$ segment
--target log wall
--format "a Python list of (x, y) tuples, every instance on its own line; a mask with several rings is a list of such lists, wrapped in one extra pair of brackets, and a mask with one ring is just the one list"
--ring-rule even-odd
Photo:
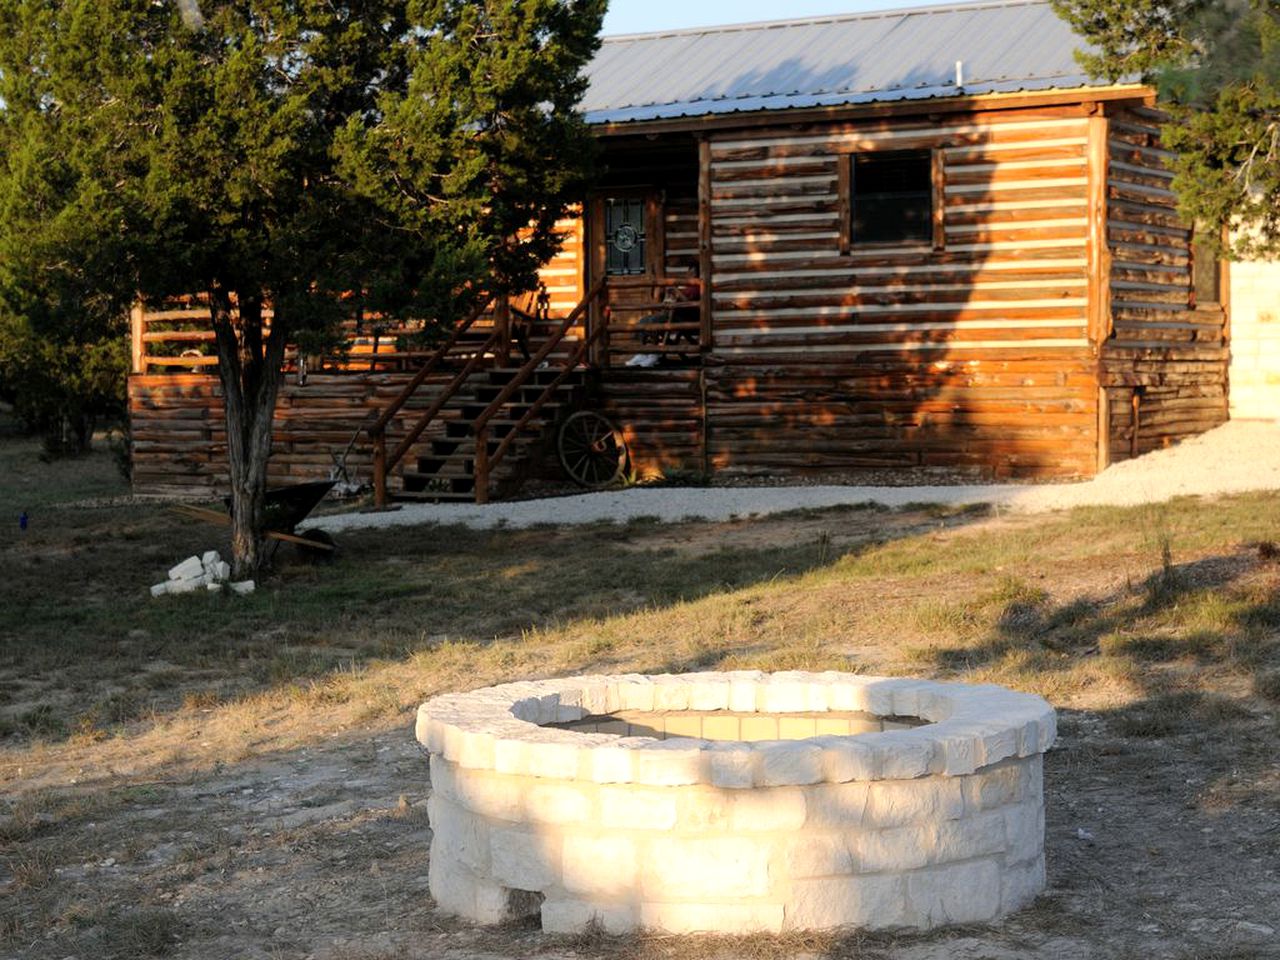
[[(863, 467), (955, 467), (997, 477), (1087, 475), (1096, 469), (1097, 360), (1088, 338), (1088, 118), (1078, 109), (979, 114), (938, 122), (900, 120), (715, 135), (710, 145), (713, 344), (707, 360), (709, 456), (715, 470), (817, 471)], [(941, 211), (935, 229), (942, 248), (851, 244), (842, 255), (842, 220), (849, 215), (840, 157), (863, 150), (939, 150)]]
[(1191, 229), (1179, 218), (1165, 162), (1172, 155), (1160, 146), (1161, 113), (1152, 109), (1128, 107), (1109, 112), (1106, 186), (1107, 241), (1110, 263), (1110, 328), (1101, 350), (1101, 381), (1106, 395), (1109, 457), (1112, 462), (1164, 446), (1220, 425), (1228, 418), (1226, 317), (1222, 308), (1196, 309), (1193, 304)]
[[(161, 375), (133, 375), (129, 381), (133, 485), (138, 493), (203, 497), (224, 494), (227, 489), (226, 441), (222, 391), (217, 378), (201, 374)], [(272, 456), (267, 467), (271, 486), (329, 477), (336, 455), (341, 455), (362, 425), (373, 420), (399, 393), (412, 373), (347, 372), (310, 375), (304, 387), (290, 377), (281, 389), (275, 413)], [(429, 381), (402, 410), (389, 432), (401, 437), (449, 379), (444, 376)], [(371, 448), (362, 435), (345, 462), (353, 479), (368, 482), (372, 477)], [(429, 439), (444, 434), (444, 419), (433, 423), (418, 445), (424, 452)], [(406, 459), (412, 463), (416, 451)]]

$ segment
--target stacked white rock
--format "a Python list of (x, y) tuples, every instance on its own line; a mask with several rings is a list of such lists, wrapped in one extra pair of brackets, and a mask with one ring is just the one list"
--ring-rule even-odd
[[(418, 709), (417, 736), (431, 754), (429, 889), (441, 909), (489, 925), (538, 911), (547, 932), (578, 932), (596, 924), (617, 933), (643, 928), (673, 933), (914, 928), (987, 921), (1028, 904), (1044, 888), (1042, 755), (1055, 740), (1055, 713), (1043, 699), (1002, 688), (839, 674), (731, 672), (665, 676), (595, 676), (513, 684), (433, 698)], [(925, 721), (922, 725), (876, 733), (751, 742), (682, 737), (666, 740), (544, 727), (625, 712), (701, 712), (705, 738), (717, 715), (855, 713)]]
[(210, 550), (199, 556), (191, 556), (168, 571), (168, 580), (151, 586), (150, 591), (152, 597), (184, 594), (206, 589), (211, 592), (221, 591), (226, 584), (233, 593), (242, 595), (254, 592), (255, 584), (252, 580), (230, 582), (231, 566), (223, 560), (217, 550)]

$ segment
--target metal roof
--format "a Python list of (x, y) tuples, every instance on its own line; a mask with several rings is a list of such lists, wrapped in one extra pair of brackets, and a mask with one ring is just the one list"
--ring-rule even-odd
[[(599, 124), (743, 112), (1109, 85), (1087, 76), (1073, 58), (1073, 50), (1085, 46), (1045, 0), (1010, 0), (957, 5), (911, 8), (872, 13), (607, 37), (587, 71), (591, 84), (582, 104), (588, 122)], [(956, 61), (962, 61), (962, 86), (956, 86)]]

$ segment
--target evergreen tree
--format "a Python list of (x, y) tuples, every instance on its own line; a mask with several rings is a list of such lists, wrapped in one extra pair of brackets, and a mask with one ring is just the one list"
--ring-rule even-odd
[(262, 563), (262, 510), (272, 425), (286, 342), (316, 348), (335, 337), (337, 324), (356, 308), (449, 323), (487, 293), (530, 286), (536, 266), (556, 247), (553, 224), (581, 194), (591, 153), (589, 135), (575, 108), (586, 86), (580, 73), (594, 52), (606, 0), (12, 0), (0, 0), (0, 273), (0, 287), (52, 304), (50, 317), (70, 317), (86, 303), (120, 304), (133, 297), (204, 293), (209, 299), (226, 414), (236, 575), (251, 575)]
[(1098, 52), (1076, 55), (1092, 74), (1110, 79), (1139, 78), (1155, 85), (1172, 120), (1163, 127), (1164, 144), (1178, 154), (1171, 164), (1182, 216), (1206, 228), (1205, 237), (1214, 247), (1223, 228), (1231, 229), (1230, 240), (1219, 249), (1231, 257), (1280, 257), (1280, 4), (1272, 0), (1054, 0), (1054, 7)]

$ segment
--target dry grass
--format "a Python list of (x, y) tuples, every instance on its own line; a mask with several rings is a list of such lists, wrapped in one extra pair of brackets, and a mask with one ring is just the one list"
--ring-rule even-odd
[[(152, 602), (145, 588), (180, 558), (218, 544), (216, 529), (191, 526), (154, 505), (71, 507), (57, 501), (116, 490), (100, 459), (54, 467), (85, 474), (59, 483), (36, 471), (43, 491), (29, 534), (0, 541), (0, 578), (7, 588), (0, 612), (0, 952), (53, 928), (66, 955), (158, 956), (209, 936), (168, 904), (120, 895), (98, 901), (58, 873), (102, 856), (101, 824), (128, 824), (138, 810), (180, 808), (191, 784), (221, 783), (249, 765), (405, 728), (416, 704), (434, 692), (572, 672), (758, 668), (903, 673), (1002, 683), (1044, 694), (1062, 709), (1070, 749), (1059, 753), (1060, 775), (1081, 779), (1106, 766), (1109, 779), (1146, 776), (1152, 744), (1178, 745), (1167, 783), (1197, 782), (1195, 795), (1165, 812), (1174, 823), (1189, 806), (1213, 815), (1280, 814), (1280, 779), (1269, 773), (1280, 697), (1280, 567), (1258, 546), (1280, 539), (1280, 498), (1261, 495), (1135, 510), (1091, 509), (1041, 517), (998, 518), (981, 511), (843, 509), (729, 523), (479, 531), (435, 527), (345, 535), (331, 567), (292, 566), (283, 553), (273, 578), (249, 599), (199, 595)], [(650, 958), (886, 957), (947, 941), (940, 939), (844, 938), (590, 938), (564, 947), (581, 955)], [(230, 808), (204, 806), (157, 821), (174, 853), (174, 881), (196, 886), (236, 876), (245, 855)], [(339, 845), (347, 867), (376, 868), (378, 859), (359, 840), (302, 826), (263, 832), (256, 853), (269, 871), (281, 856), (319, 856)], [(1089, 936), (1097, 921), (1055, 901), (1023, 921), (1043, 935)], [(128, 861), (163, 841), (120, 826), (110, 848)], [(31, 447), (0, 443), (0, 477), (17, 477)], [(422, 808), (405, 805), (377, 828), (422, 832)], [(469, 941), (476, 951), (527, 955), (508, 932)], [(1055, 855), (1087, 891), (1094, 867), (1068, 847)], [(402, 956), (403, 945), (348, 945), (347, 956)], [(338, 802), (337, 785), (310, 798), (318, 808)], [(208, 828), (211, 808), (224, 826)]]

